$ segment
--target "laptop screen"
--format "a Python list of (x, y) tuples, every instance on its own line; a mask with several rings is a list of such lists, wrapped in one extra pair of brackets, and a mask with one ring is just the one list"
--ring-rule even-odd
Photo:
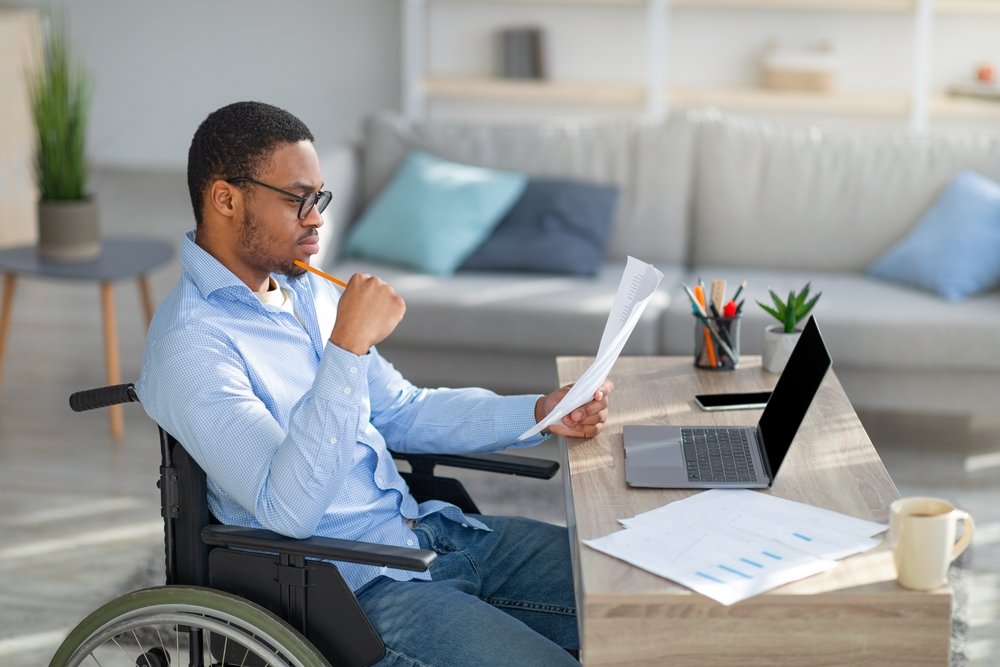
[(762, 436), (771, 473), (775, 476), (783, 461), (819, 387), (831, 363), (831, 358), (822, 339), (814, 318), (810, 317), (775, 387), (758, 424)]

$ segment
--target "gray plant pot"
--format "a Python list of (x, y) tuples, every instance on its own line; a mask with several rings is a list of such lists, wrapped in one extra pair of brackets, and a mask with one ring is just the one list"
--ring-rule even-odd
[(38, 218), (39, 231), (38, 238), (38, 256), (43, 261), (63, 263), (82, 263), (96, 260), (100, 254), (101, 247), (97, 206), (92, 197), (83, 200), (67, 201), (39, 201)]

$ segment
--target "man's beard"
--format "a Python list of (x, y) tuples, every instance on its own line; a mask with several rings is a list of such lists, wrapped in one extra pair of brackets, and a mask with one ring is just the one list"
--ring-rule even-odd
[[(276, 246), (278, 242), (267, 244), (268, 239), (257, 218), (251, 209), (246, 208), (240, 235), (240, 242), (245, 252), (253, 261), (256, 266), (266, 270), (270, 273), (277, 273), (290, 278), (296, 278), (302, 276), (306, 271), (296, 266), (291, 260), (275, 257), (267, 252), (266, 248)], [(312, 235), (318, 235), (317, 229), (311, 229)]]

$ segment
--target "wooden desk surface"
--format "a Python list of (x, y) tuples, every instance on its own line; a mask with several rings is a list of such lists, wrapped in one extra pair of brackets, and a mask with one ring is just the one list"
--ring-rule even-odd
[[(760, 410), (703, 412), (692, 401), (696, 393), (770, 390), (778, 377), (761, 371), (758, 357), (742, 357), (739, 371), (697, 371), (687, 357), (620, 357), (610, 375), (616, 386), (609, 425), (598, 438), (564, 442), (568, 522), (573, 543), (584, 664), (755, 665), (948, 665), (952, 591), (946, 587), (930, 592), (909, 591), (898, 586), (888, 545), (842, 560), (836, 568), (728, 607), (580, 543), (622, 529), (617, 521), (691, 495), (694, 491), (629, 488), (624, 481), (623, 424), (678, 424), (749, 425), (758, 421)], [(763, 492), (883, 523), (887, 521), (889, 504), (899, 495), (836, 377), (829, 372), (802, 425), (772, 489)], [(557, 360), (560, 384), (574, 381), (589, 365), (591, 358), (564, 357)]]

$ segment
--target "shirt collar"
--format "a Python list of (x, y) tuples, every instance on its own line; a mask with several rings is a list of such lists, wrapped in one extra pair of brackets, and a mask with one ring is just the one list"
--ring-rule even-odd
[[(181, 243), (180, 257), (183, 270), (190, 276), (204, 298), (220, 290), (230, 290), (256, 300), (251, 290), (229, 269), (196, 243), (196, 230), (192, 229), (185, 233)], [(300, 281), (292, 281), (283, 275), (272, 273), (272, 277), (280, 287), (294, 291)]]

